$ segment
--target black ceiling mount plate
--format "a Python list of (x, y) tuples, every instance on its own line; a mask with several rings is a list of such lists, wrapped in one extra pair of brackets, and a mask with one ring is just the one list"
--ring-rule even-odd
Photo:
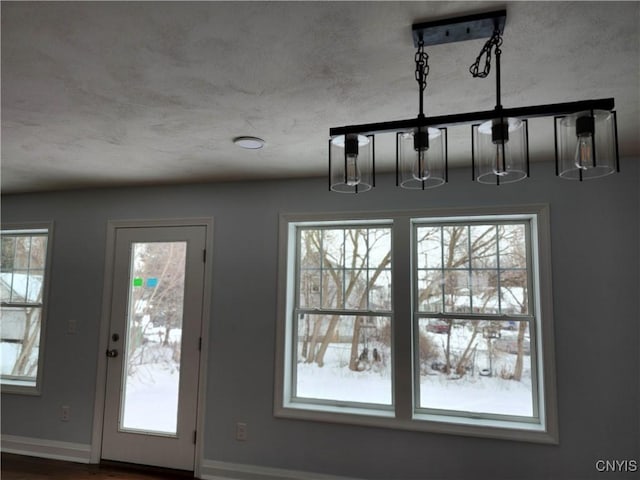
[(425, 46), (436, 45), (490, 37), (497, 27), (502, 34), (506, 19), (506, 10), (495, 11), (422, 23), (418, 24), (414, 24), (412, 28), (413, 32), (414, 46), (417, 47), (421, 38)]

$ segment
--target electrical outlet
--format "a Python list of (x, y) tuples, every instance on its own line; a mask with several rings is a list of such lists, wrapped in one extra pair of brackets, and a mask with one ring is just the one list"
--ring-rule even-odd
[(236, 440), (239, 441), (246, 441), (247, 439), (247, 424), (242, 422), (238, 422), (237, 424), (236, 422)]
[(70, 406), (66, 406), (66, 405), (61, 407), (61, 415), (60, 417), (61, 421), (66, 422), (68, 422), (70, 419)]

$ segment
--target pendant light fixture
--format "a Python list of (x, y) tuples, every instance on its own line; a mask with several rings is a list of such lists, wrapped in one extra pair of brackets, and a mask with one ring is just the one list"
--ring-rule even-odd
[[(472, 124), (472, 163), (473, 179), (481, 183), (491, 184), (512, 183), (526, 178), (529, 174), (528, 129), (527, 121), (512, 117), (505, 117), (501, 103), (501, 74), (500, 63), (502, 39), (500, 30), (496, 28), (491, 37), (486, 43), (469, 71), (474, 78), (486, 78), (490, 70), (492, 49), (495, 53), (496, 65), (496, 97), (495, 118), (480, 124)], [(480, 64), (485, 58), (484, 69), (480, 71)]]
[(619, 156), (617, 146), (617, 124), (615, 112), (600, 110), (590, 110), (571, 115), (555, 117), (556, 174), (562, 178), (574, 180), (581, 180), (601, 177), (619, 171)]
[[(396, 133), (396, 185), (409, 189), (423, 189), (436, 187), (444, 184), (448, 181), (447, 158), (447, 128), (417, 127)], [(416, 66), (415, 77), (419, 87), (419, 109), (418, 120), (424, 119), (424, 94), (427, 84), (427, 77), (429, 70), (428, 60), (429, 56), (424, 50), (424, 41), (421, 37), (418, 41), (418, 49), (414, 57)]]
[[(616, 117), (613, 98), (508, 108), (504, 108), (501, 103), (500, 61), (502, 40), (506, 18), (506, 10), (491, 12), (412, 25), (414, 46), (418, 48), (415, 58), (416, 67), (415, 76), (419, 86), (420, 107), (418, 117), (410, 119), (330, 128), (329, 153), (329, 189), (337, 192), (358, 193), (370, 190), (375, 184), (375, 135), (394, 132), (396, 136), (396, 184), (404, 188), (425, 189), (442, 185), (448, 181), (447, 128), (471, 124), (471, 139), (472, 179), (479, 182), (498, 185), (522, 180), (529, 175), (528, 118), (554, 117), (555, 127), (556, 174), (562, 178), (582, 180), (604, 176), (619, 171), (619, 162)], [(491, 110), (426, 117), (423, 111), (423, 98), (429, 66), (424, 47), (484, 38), (488, 39), (470, 70), (473, 77), (483, 78), (489, 75), (492, 51), (496, 60), (496, 107)], [(479, 70), (484, 58), (484, 69)]]
[(359, 193), (367, 191), (375, 186), (375, 176), (374, 172), (375, 156), (374, 135), (362, 135), (350, 133), (343, 135), (339, 135), (329, 140), (329, 186), (330, 190), (341, 193)]

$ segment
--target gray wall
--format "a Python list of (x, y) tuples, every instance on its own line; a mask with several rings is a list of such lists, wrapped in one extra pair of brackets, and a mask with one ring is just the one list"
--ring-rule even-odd
[[(214, 272), (207, 396), (205, 459), (216, 460), (377, 479), (484, 478), (602, 478), (593, 466), (598, 459), (639, 459), (639, 244), (640, 174), (637, 161), (625, 161), (622, 174), (580, 184), (554, 178), (552, 164), (535, 165), (530, 180), (497, 188), (470, 182), (468, 170), (452, 171), (449, 185), (427, 192), (399, 191), (391, 177), (380, 178), (375, 191), (355, 196), (328, 193), (325, 179), (183, 186), (115, 189), (3, 196), (2, 221), (55, 220), (55, 230), (43, 391), (39, 397), (2, 394), (2, 433), (70, 442), (90, 443), (91, 435), (104, 264), (106, 225), (108, 219), (149, 219), (206, 216), (215, 217), (215, 246), (212, 258)], [(413, 209), (434, 207), (519, 204), (548, 203), (551, 209), (552, 252), (560, 437), (560, 445), (554, 446), (279, 419), (273, 418), (273, 368), (276, 313), (277, 224), (279, 212), (322, 212)], [(248, 422), (250, 440), (244, 444), (233, 440), (235, 421)], [(64, 404), (72, 407), (72, 420), (66, 423), (59, 421), (59, 407)], [(78, 334), (67, 335), (67, 320), (78, 320)]]

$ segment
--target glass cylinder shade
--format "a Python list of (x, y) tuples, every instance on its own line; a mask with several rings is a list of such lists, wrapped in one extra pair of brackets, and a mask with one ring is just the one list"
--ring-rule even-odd
[(556, 158), (556, 165), (557, 175), (565, 179), (580, 180), (601, 177), (618, 171), (618, 155), (615, 112), (600, 110), (582, 112), (555, 118)]
[(406, 132), (397, 132), (396, 137), (396, 154), (397, 182), (402, 188), (413, 189), (425, 189), (439, 186), (447, 182), (447, 128), (434, 128), (430, 127)]
[(369, 190), (375, 185), (374, 168), (375, 156), (374, 135), (367, 135), (350, 134), (332, 137), (329, 141), (329, 186), (332, 191), (343, 193), (361, 193)]
[(496, 119), (472, 126), (472, 160), (475, 180), (481, 183), (490, 184), (503, 184), (515, 182), (526, 178), (529, 174), (528, 129), (527, 121), (514, 118), (506, 118), (502, 119)]

